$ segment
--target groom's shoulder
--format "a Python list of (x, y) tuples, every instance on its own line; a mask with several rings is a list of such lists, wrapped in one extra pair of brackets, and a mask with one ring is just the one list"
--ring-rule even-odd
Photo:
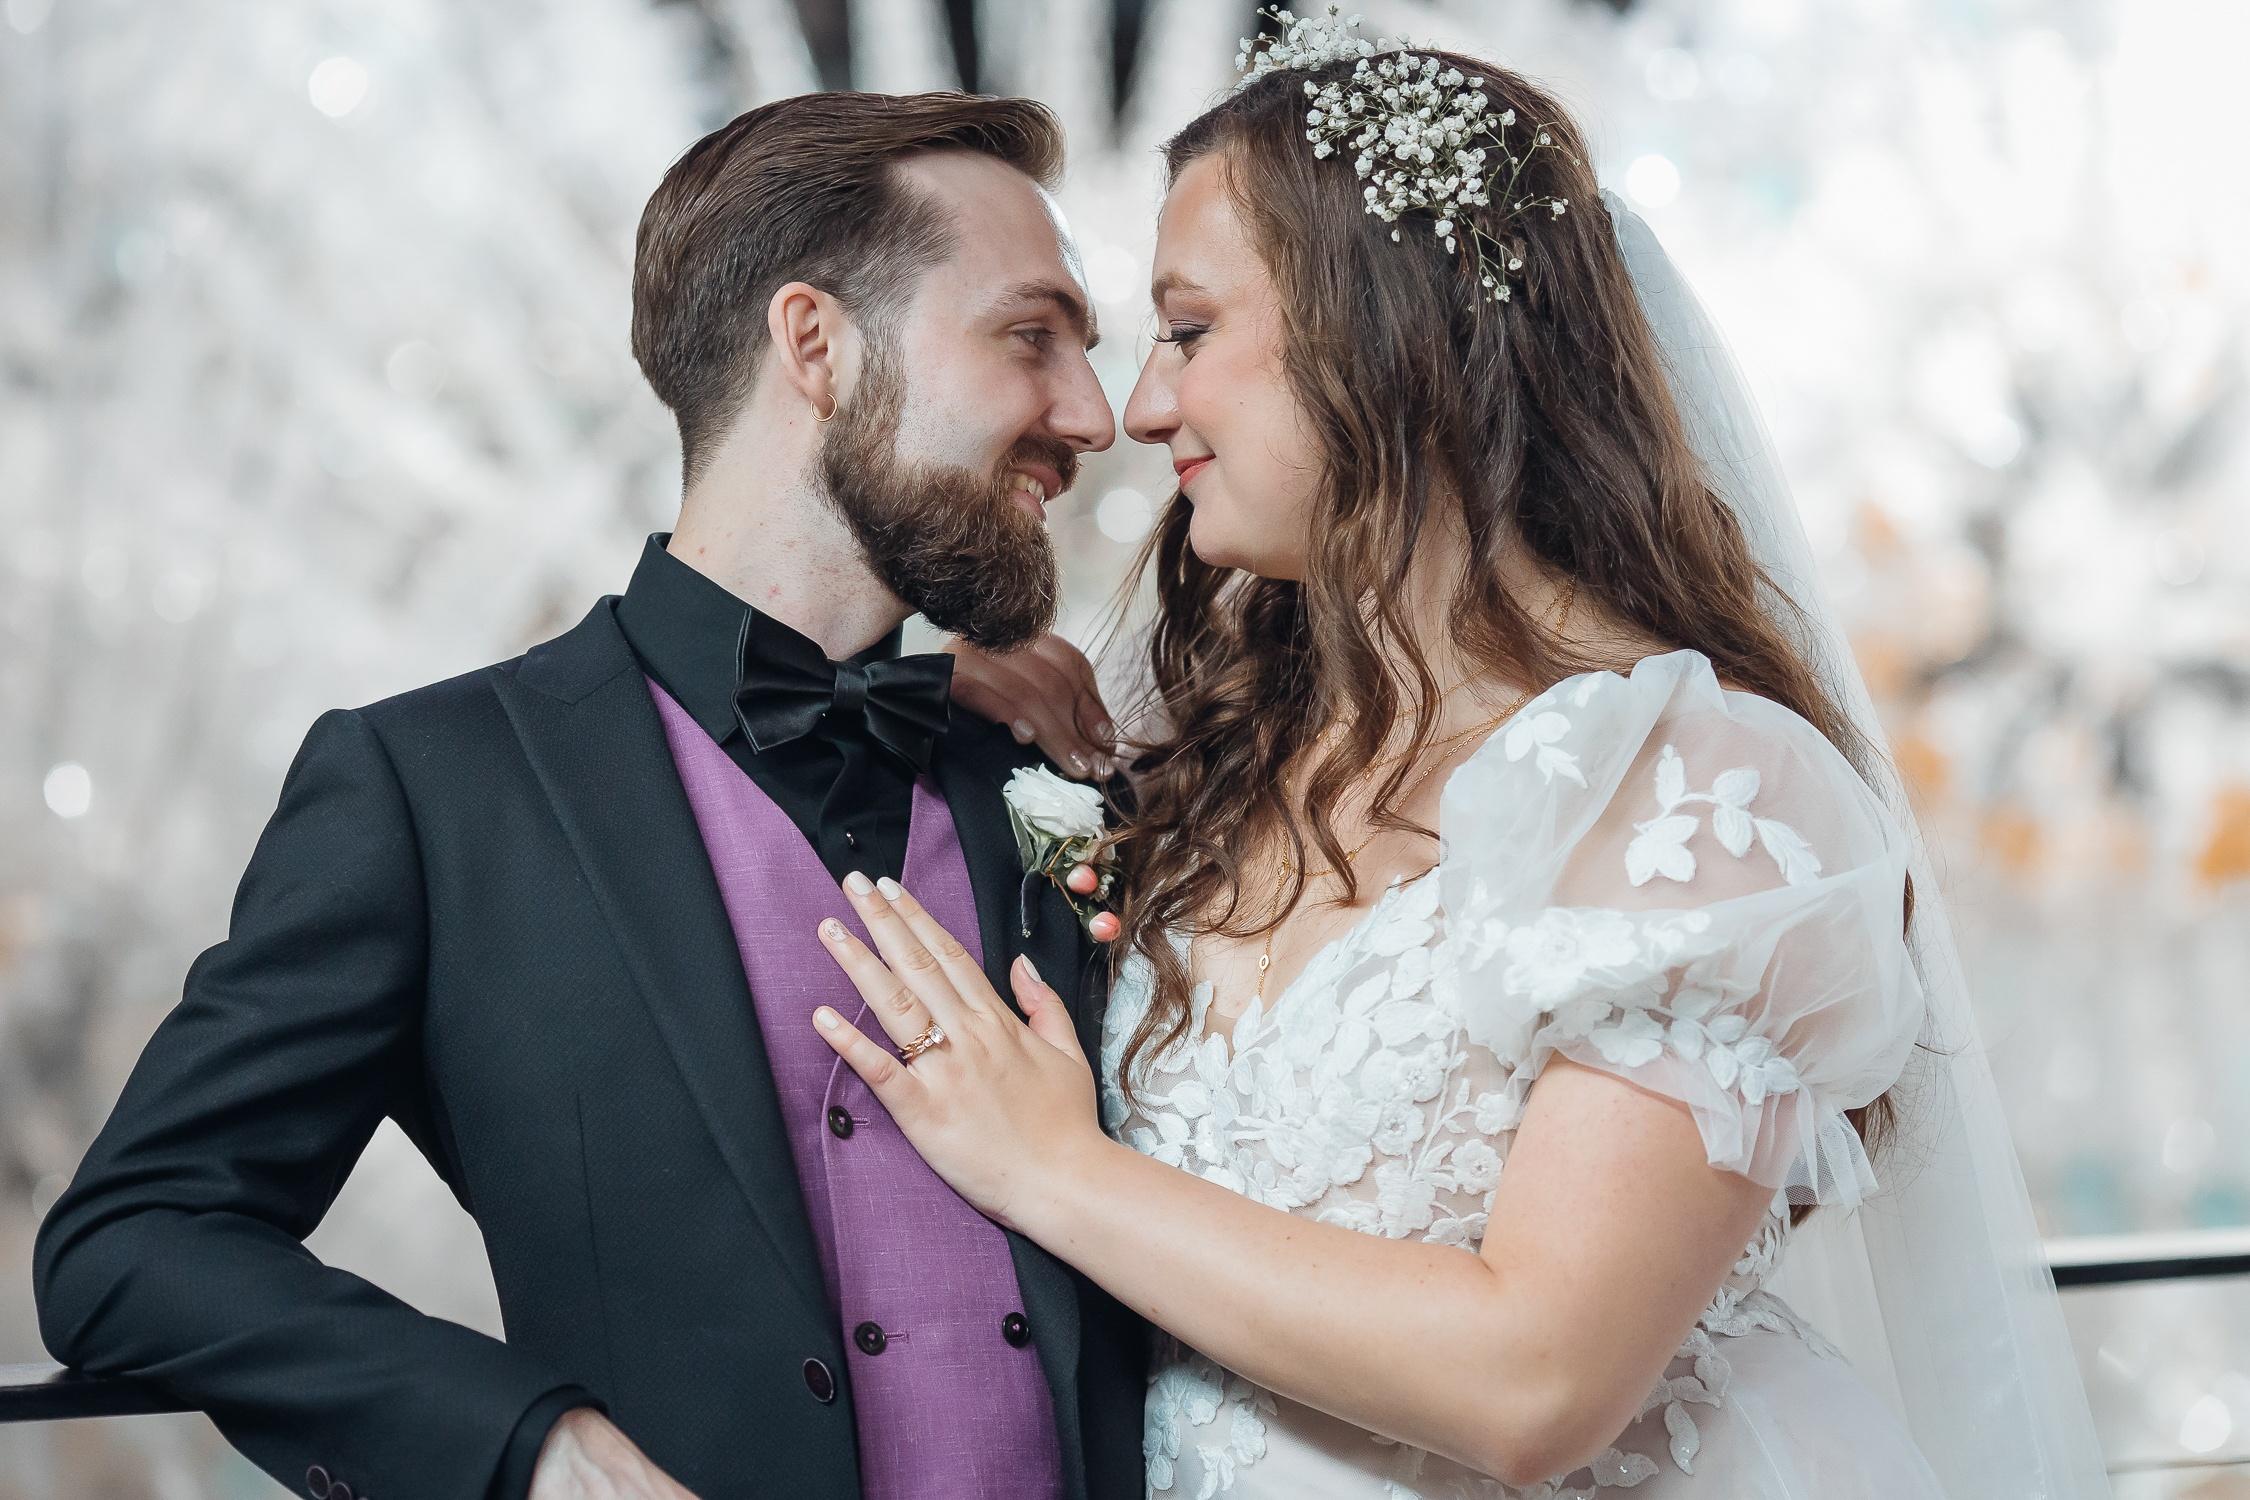
[(635, 661), (613, 621), (613, 596), (601, 599), (583, 620), (568, 630), (517, 655), (365, 704), (351, 711), (386, 739), (404, 735), (417, 740), (471, 735), (483, 727), (504, 730), (509, 722), (503, 696), (518, 687), (572, 702)]
[(956, 703), (951, 707), (946, 742), (968, 754), (988, 771), (1003, 778), (1017, 769), (1043, 767), (1061, 774), (1067, 774), (1036, 745), (1021, 743), (1006, 726)]

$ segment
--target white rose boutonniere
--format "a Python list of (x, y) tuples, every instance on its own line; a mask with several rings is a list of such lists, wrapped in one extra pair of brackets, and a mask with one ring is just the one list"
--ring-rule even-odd
[[(1044, 875), (1061, 889), (1089, 933), (1105, 943), (1116, 935), (1115, 917), (1099, 906), (1114, 886), (1115, 864), (1107, 854), (1096, 860), (1094, 850), (1107, 831), (1103, 799), (1098, 789), (1063, 777), (1043, 767), (1018, 768), (1003, 789), (1019, 853), (1027, 871)], [(1092, 878), (1075, 873), (1080, 865), (1088, 866)]]

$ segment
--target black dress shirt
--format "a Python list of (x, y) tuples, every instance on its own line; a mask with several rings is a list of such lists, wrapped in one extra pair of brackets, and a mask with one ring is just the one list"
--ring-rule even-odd
[[(837, 784), (846, 762), (839, 735), (868, 739), (863, 723), (830, 726), (762, 752), (753, 747), (735, 719), (741, 628), (753, 607), (664, 549), (670, 534), (651, 535), (618, 611), (619, 624), (647, 673), (665, 688), (796, 825), (836, 880), (856, 868), (872, 878), (902, 876), (915, 774), (909, 764), (876, 745), (865, 757), (860, 784), (850, 788)], [(899, 656), (902, 627), (851, 659), (862, 664)], [(762, 628), (797, 634), (769, 615)]]
[[(912, 806), (913, 769), (880, 747), (864, 756), (857, 786), (837, 785), (847, 760), (835, 736), (866, 733), (862, 725), (830, 726), (759, 753), (736, 722), (735, 703), (744, 620), (753, 607), (667, 551), (669, 532), (650, 536), (617, 612), (618, 623), (646, 674), (660, 684), (790, 818), (837, 881), (855, 868), (871, 878), (902, 875)], [(495, 1472), (487, 1500), (525, 1500), (540, 1449), (556, 1420), (577, 1405), (607, 1409), (591, 1392), (572, 1384), (545, 1395), (520, 1417)], [(902, 627), (852, 659), (862, 664), (899, 655)], [(768, 628), (784, 627), (769, 615)]]

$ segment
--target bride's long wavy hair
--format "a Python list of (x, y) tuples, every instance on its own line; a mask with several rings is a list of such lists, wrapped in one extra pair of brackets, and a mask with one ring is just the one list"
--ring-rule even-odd
[[(1153, 966), (1154, 1000), (1124, 1050), (1127, 1095), (1138, 1058), (1185, 1035), (1191, 980), (1166, 931), (1255, 939), (1272, 930), (1303, 897), (1308, 843), (1358, 892), (1328, 810), (1407, 717), (1419, 752), (1439, 726), (1439, 687), (1404, 615), (1410, 564), (1447, 509), (1456, 513), (1469, 543), (1449, 613), (1454, 649), (1501, 680), (1542, 686), (1582, 670), (1629, 669), (1632, 658), (1602, 659), (1549, 635), (1502, 586), (1500, 559), (1513, 546), (1638, 634), (1706, 654), (1722, 681), (1779, 702), (1811, 721), (1866, 776), (1880, 752), (1857, 733), (1793, 637), (1803, 614), (1760, 566), (1689, 443), (1575, 125), (1556, 99), (1517, 74), (1466, 56), (1434, 53), (1484, 83), (1490, 108), (1545, 127), (1559, 149), (1532, 155), (1518, 194), (1567, 199), (1564, 215), (1484, 228), (1521, 248), (1509, 302), (1483, 301), (1465, 234), (1459, 258), (1434, 246), (1427, 224), (1406, 223), (1404, 243), (1363, 209), (1360, 184), (1341, 159), (1317, 160), (1304, 135), (1304, 82), (1344, 76), (1350, 65), (1269, 74), (1200, 115), (1164, 147), (1168, 186), (1195, 160), (1217, 156), (1231, 197), (1277, 290), (1285, 375), (1316, 439), (1320, 471), (1302, 583), (1204, 565), (1188, 546), (1191, 506), (1176, 492), (1142, 550), (1128, 590), (1153, 573), (1158, 612), (1149, 636), (1150, 721), (1165, 726), (1137, 755), (1136, 813), (1115, 840), (1125, 890), (1116, 955), (1137, 950)], [(1394, 806), (1419, 756), (1398, 760), (1373, 797), (1374, 826), (1416, 829)], [(1315, 735), (1348, 717), (1351, 730), (1308, 764), (1302, 816), (1287, 800), (1285, 770), (1316, 752)], [(1264, 893), (1278, 851), (1294, 872), (1273, 916), (1246, 910), (1245, 892)], [(1870, 1153), (1894, 1123), (1888, 1094), (1854, 1114)], [(1406, 663), (1415, 689), (1409, 702), (1385, 665), (1387, 651)]]

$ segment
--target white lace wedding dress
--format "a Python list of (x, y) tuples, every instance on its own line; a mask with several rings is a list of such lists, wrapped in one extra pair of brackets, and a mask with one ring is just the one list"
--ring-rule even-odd
[(1818, 1332), (1764, 1287), (1787, 1242), (1790, 1197), (1846, 1212), (1875, 1182), (1845, 1111), (1870, 1101), (1897, 1080), (1923, 1022), (1922, 995), (1901, 936), (1905, 838), (1848, 764), (1809, 723), (1769, 700), (1721, 688), (1703, 655), (1683, 650), (1559, 683), (1517, 715), (1449, 776), (1440, 801), (1440, 862), (1422, 877), (1394, 884), (1278, 996), (1241, 1016), (1231, 1037), (1205, 1033), (1210, 986), (1198, 986), (1189, 1036), (1138, 1069), (1139, 1109), (1114, 1087), (1124, 1046), (1149, 1003), (1148, 965), (1135, 956), (1121, 970), (1104, 1031), (1104, 1125), (1135, 1148), (1280, 1209), (1374, 1234), (1477, 1249), (1528, 1089), (1556, 1053), (1687, 1103), (1712, 1161), (1776, 1189), (1775, 1207), (1632, 1424), (1591, 1466), (1523, 1491), (1260, 1388), (1162, 1336), (1145, 1411), (1150, 1495), (1302, 1500), (1592, 1496), (1626, 1488), (1665, 1500), (1923, 1500), (1942, 1491), (1897, 1418)]

